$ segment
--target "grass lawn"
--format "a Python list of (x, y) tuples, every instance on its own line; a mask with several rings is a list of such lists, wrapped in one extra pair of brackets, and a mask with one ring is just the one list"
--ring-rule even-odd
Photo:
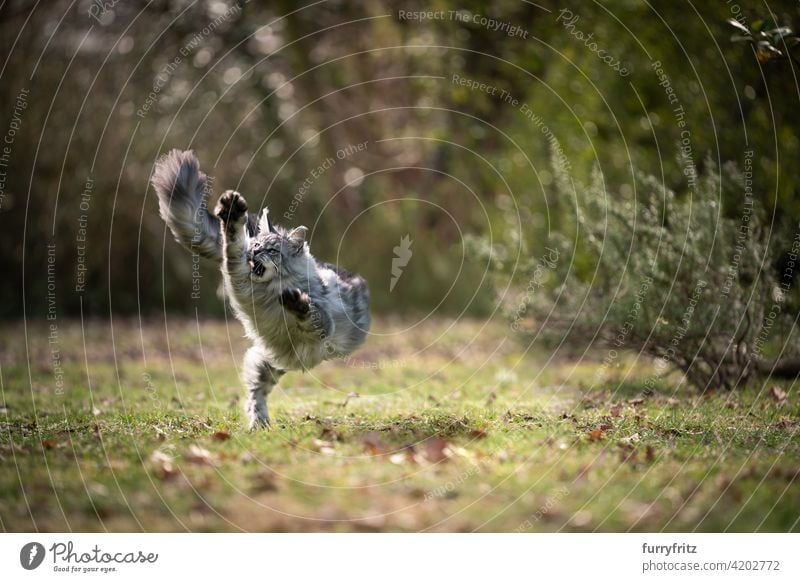
[[(150, 320), (59, 322), (57, 343), (49, 344), (46, 325), (21, 323), (0, 325), (0, 529), (7, 531), (476, 531), (800, 531), (800, 403), (795, 386), (770, 382), (733, 393), (700, 394), (671, 376), (658, 379), (648, 394), (641, 393), (653, 371), (650, 364), (631, 357), (609, 368), (603, 382), (596, 381), (604, 353), (579, 360), (553, 359), (544, 349), (528, 354), (504, 322), (432, 319), (422, 322), (386, 319), (376, 320), (369, 343), (350, 361), (328, 362), (308, 374), (288, 373), (271, 397), (272, 430), (252, 433), (245, 429), (238, 372), (245, 343), (238, 321)], [(58, 377), (54, 376), (53, 347), (59, 351)]]

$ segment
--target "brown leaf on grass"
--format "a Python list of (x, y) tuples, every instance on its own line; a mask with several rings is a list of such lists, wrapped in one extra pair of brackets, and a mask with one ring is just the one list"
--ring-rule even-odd
[(587, 437), (590, 442), (595, 442), (601, 440), (606, 432), (612, 429), (614, 427), (609, 423), (602, 423), (595, 428), (587, 433)]
[(419, 457), (413, 445), (407, 447), (401, 451), (393, 454), (389, 457), (390, 462), (399, 465), (407, 463), (412, 464), (419, 464)]
[(772, 386), (769, 393), (772, 398), (778, 403), (782, 403), (786, 402), (788, 398), (786, 392), (777, 386)]
[(667, 404), (671, 407), (676, 407), (680, 404), (680, 400), (677, 400), (679, 399), (673, 397), (669, 397), (667, 400)]
[(604, 433), (605, 432), (599, 427), (592, 430), (587, 433), (587, 437), (589, 442), (594, 442), (602, 440)]
[(425, 443), (425, 447), (424, 454), (425, 458), (428, 462), (435, 463), (443, 462), (448, 460), (452, 454), (452, 451), (448, 442), (440, 437), (430, 437)]
[(184, 459), (188, 462), (202, 465), (213, 466), (216, 462), (216, 457), (209, 451), (195, 444), (191, 444), (184, 455)]
[(620, 442), (624, 444), (634, 444), (639, 442), (640, 441), (640, 437), (639, 433), (634, 433), (629, 436), (621, 439), (620, 438)]
[(223, 429), (216, 431), (211, 435), (214, 440), (225, 441), (231, 438), (231, 434), (229, 428), (225, 427)]
[(611, 416), (616, 418), (620, 416), (623, 409), (623, 405), (620, 403), (615, 403), (617, 404), (612, 405), (610, 409), (610, 412)]
[(324, 455), (334, 455), (335, 453), (334, 446), (332, 442), (320, 439), (315, 439), (312, 441), (312, 445), (315, 450)]
[(58, 444), (58, 440), (55, 438), (51, 438), (53, 439), (45, 439), (41, 441), (41, 444), (44, 449), (49, 450), (53, 448)]
[(487, 437), (487, 432), (485, 429), (479, 428), (473, 428), (468, 434), (471, 438), (476, 439), (482, 439)]
[(376, 456), (386, 454), (386, 446), (382, 441), (379, 434), (373, 431), (374, 432), (367, 432), (363, 437), (363, 444), (366, 452)]
[(333, 442), (341, 442), (345, 440), (342, 435), (332, 427), (326, 425), (322, 427), (319, 438), (322, 440), (325, 440)]
[(638, 398), (629, 399), (627, 402), (633, 406), (638, 406), (644, 403), (644, 398), (640, 397), (636, 397)]
[(790, 429), (794, 428), (797, 424), (797, 422), (793, 420), (788, 417), (782, 417), (776, 425), (777, 428), (786, 429)]
[(589, 410), (599, 408), (601, 404), (599, 401), (599, 397), (597, 396), (584, 395), (580, 402), (583, 408)]
[(157, 473), (160, 478), (165, 480), (170, 479), (176, 476), (177, 472), (172, 459), (168, 454), (163, 451), (157, 449), (151, 454), (150, 459), (151, 464), (153, 464)]
[(274, 472), (268, 469), (263, 469), (255, 474), (252, 479), (250, 488), (254, 492), (272, 492), (278, 489), (276, 477)]

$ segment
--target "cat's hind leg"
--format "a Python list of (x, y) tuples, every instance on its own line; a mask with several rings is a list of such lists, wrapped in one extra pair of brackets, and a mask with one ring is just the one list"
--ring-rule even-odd
[(244, 359), (243, 378), (247, 392), (245, 407), (249, 422), (249, 426), (251, 430), (265, 427), (269, 425), (269, 418), (267, 400), (269, 394), (277, 383), (279, 379), (285, 372), (276, 368), (270, 364), (266, 350), (262, 346), (254, 345), (247, 352)]

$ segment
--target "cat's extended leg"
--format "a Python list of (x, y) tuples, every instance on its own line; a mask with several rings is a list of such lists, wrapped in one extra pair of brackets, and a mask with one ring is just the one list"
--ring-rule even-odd
[(225, 283), (233, 293), (234, 297), (238, 296), (238, 292), (250, 288), (250, 269), (247, 263), (246, 256), (244, 229), (247, 221), (247, 204), (244, 198), (237, 192), (229, 190), (222, 194), (215, 208), (215, 215), (220, 219), (223, 248), (223, 263), (222, 270)]
[(247, 392), (245, 407), (249, 422), (249, 426), (251, 430), (265, 427), (269, 425), (269, 418), (267, 402), (267, 397), (280, 378), (285, 372), (276, 368), (270, 364), (267, 353), (262, 346), (256, 345), (250, 348), (245, 355), (243, 373), (243, 378)]

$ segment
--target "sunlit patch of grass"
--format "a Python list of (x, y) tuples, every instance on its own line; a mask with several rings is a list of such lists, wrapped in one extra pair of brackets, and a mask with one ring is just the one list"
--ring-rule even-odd
[(11, 339), (18, 333), (11, 327), (0, 332), (2, 390), (0, 435), (0, 524), (6, 530), (333, 531), (595, 531), (797, 531), (800, 514), (799, 408), (794, 387), (784, 385), (785, 399), (771, 392), (772, 384), (746, 387), (735, 393), (700, 394), (670, 376), (646, 383), (653, 371), (647, 362), (627, 359), (598, 382), (598, 360), (548, 362), (544, 354), (529, 354), (509, 336), (506, 323), (429, 321), (403, 334), (404, 320), (376, 322), (377, 335), (351, 360), (327, 363), (308, 374), (288, 374), (271, 397), (272, 430), (249, 433), (244, 426), (237, 369), (245, 344), (238, 327), (216, 322), (175, 321), (138, 326), (126, 321), (111, 328), (100, 320), (86, 326), (86, 353), (80, 324), (60, 324), (64, 390), (56, 391), (44, 328), (29, 328), (29, 351)]

